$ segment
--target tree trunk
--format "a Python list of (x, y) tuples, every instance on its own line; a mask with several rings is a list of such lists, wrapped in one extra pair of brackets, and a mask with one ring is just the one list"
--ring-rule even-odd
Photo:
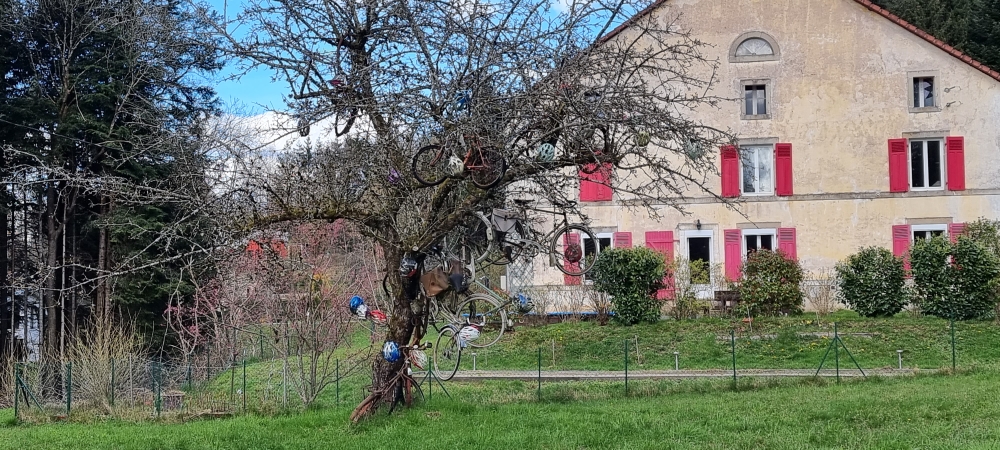
[[(45, 260), (46, 275), (42, 297), (42, 315), (41, 320), (44, 324), (43, 341), (41, 347), (41, 359), (51, 361), (56, 359), (59, 355), (60, 330), (58, 324), (61, 287), (59, 281), (61, 277), (60, 244), (61, 227), (57, 220), (60, 207), (61, 198), (55, 182), (49, 182), (46, 191), (45, 230), (46, 249)], [(43, 364), (43, 388), (49, 396), (60, 392), (60, 388), (58, 364)]]
[[(13, 222), (13, 202), (4, 188), (0, 196), (0, 211), (2, 218), (0, 222), (0, 367), (8, 367), (6, 361), (13, 356), (12, 345), (12, 333), (14, 329), (13, 314), (15, 310), (12, 283), (13, 273), (9, 251), (14, 247), (10, 244), (13, 240), (13, 228), (8, 228), (8, 224)], [(5, 168), (7, 165), (4, 153), (0, 151), (0, 168)], [(6, 174), (0, 174), (0, 177), (6, 177)], [(6, 388), (0, 385), (0, 389)]]
[[(105, 276), (108, 263), (108, 252), (109, 248), (108, 241), (108, 231), (106, 226), (101, 226), (99, 233), (97, 274), (98, 278), (95, 295), (96, 297), (94, 304), (99, 317), (103, 317), (110, 310), (110, 299), (107, 279)], [(100, 210), (100, 214), (102, 219), (106, 217), (110, 210), (107, 197), (102, 196), (102, 200)]]

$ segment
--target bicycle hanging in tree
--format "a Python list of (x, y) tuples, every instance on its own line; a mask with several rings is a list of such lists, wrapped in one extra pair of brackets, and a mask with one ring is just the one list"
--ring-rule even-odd
[[(487, 255), (484, 259), (490, 263), (503, 265), (511, 263), (521, 257), (533, 258), (544, 251), (552, 257), (554, 265), (565, 274), (573, 276), (580, 276), (591, 270), (601, 250), (599, 240), (594, 232), (584, 223), (570, 223), (565, 209), (574, 207), (575, 202), (558, 203), (554, 205), (557, 209), (546, 209), (530, 206), (534, 201), (518, 199), (514, 201), (519, 211), (494, 209), (488, 222), (494, 233), (493, 239), (487, 242)], [(534, 211), (553, 215), (559, 219), (553, 221), (553, 229), (539, 237), (524, 221), (527, 211)]]
[[(303, 81), (298, 93), (293, 95), (293, 99), (302, 102), (301, 110), (306, 111), (313, 110), (308, 102), (315, 98), (323, 98), (330, 103), (325, 107), (330, 111), (325, 117), (332, 117), (335, 135), (339, 137), (349, 132), (356, 120), (360, 115), (360, 109), (358, 105), (359, 94), (348, 84), (348, 74), (351, 69), (350, 48), (354, 44), (350, 35), (340, 37), (335, 48), (334, 78), (325, 82), (322, 75), (311, 61), (308, 64)], [(298, 118), (298, 130), (301, 136), (308, 136), (311, 123), (317, 122), (319, 119), (307, 116), (305, 112), (301, 112)], [(315, 76), (320, 85), (320, 89), (312, 92), (306, 92), (306, 86), (311, 81), (311, 76)]]
[[(430, 144), (418, 149), (412, 160), (412, 173), (420, 184), (427, 186), (438, 185), (448, 178), (468, 177), (474, 185), (482, 189), (494, 188), (502, 179), (507, 169), (507, 162), (499, 148), (483, 142), (478, 134), (465, 132), (465, 126), (453, 121), (447, 121), (444, 131), (444, 137), (441, 143)], [(459, 96), (454, 105), (448, 108), (449, 112), (445, 117), (453, 118), (463, 111), (468, 110), (471, 100), (470, 94), (466, 93)]]

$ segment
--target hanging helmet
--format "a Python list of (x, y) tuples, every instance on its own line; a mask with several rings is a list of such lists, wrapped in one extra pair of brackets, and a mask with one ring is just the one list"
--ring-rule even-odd
[(445, 164), (445, 171), (451, 176), (457, 176), (461, 174), (464, 170), (464, 164), (462, 160), (455, 155), (450, 156)]
[(578, 262), (583, 258), (583, 254), (582, 247), (578, 244), (571, 244), (565, 247), (564, 255), (565, 259), (570, 263), (574, 263)]
[(360, 319), (365, 320), (368, 318), (368, 308), (366, 305), (362, 304), (357, 309), (355, 313)]
[(411, 363), (415, 366), (420, 369), (424, 369), (427, 367), (428, 359), (426, 353), (421, 350), (417, 349), (410, 350)]
[(534, 304), (530, 296), (526, 295), (522, 293), (518, 293), (518, 299), (519, 301), (518, 306), (519, 312), (523, 313), (527, 313), (534, 309)]
[(459, 332), (460, 342), (464, 348), (466, 343), (476, 340), (480, 337), (480, 332), (479, 328), (474, 325), (465, 325)]
[(650, 142), (651, 138), (649, 132), (645, 131), (641, 131), (636, 134), (635, 140), (637, 147), (646, 147)]
[(411, 277), (416, 269), (417, 269), (418, 263), (414, 258), (408, 256), (404, 256), (401, 260), (399, 270), (401, 275), (407, 277)]
[(395, 342), (391, 341), (387, 341), (384, 345), (382, 350), (382, 354), (385, 360), (391, 363), (398, 361), (400, 357), (400, 351), (398, 346)]
[(543, 162), (550, 162), (554, 159), (555, 153), (555, 147), (550, 143), (542, 143), (537, 147), (536, 160)]
[(359, 307), (365, 304), (363, 300), (360, 296), (354, 295), (350, 300), (350, 309), (352, 314), (356, 314)]
[(387, 317), (382, 311), (378, 310), (372, 310), (369, 312), (369, 316), (372, 321), (379, 325), (385, 325), (387, 321)]

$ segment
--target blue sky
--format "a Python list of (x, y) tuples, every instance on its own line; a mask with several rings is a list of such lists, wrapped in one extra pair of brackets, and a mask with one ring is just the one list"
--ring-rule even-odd
[[(238, 80), (218, 80), (214, 86), (219, 99), (224, 103), (223, 108), (229, 112), (237, 112), (250, 115), (262, 113), (268, 109), (284, 109), (283, 96), (287, 95), (288, 85), (282, 81), (272, 82), (270, 70), (256, 70), (240, 77)], [(231, 18), (237, 14), (242, 0), (207, 0), (208, 4), (221, 12), (225, 4), (227, 11), (227, 15)], [(235, 73), (235, 64), (232, 63), (218, 75), (220, 79)]]

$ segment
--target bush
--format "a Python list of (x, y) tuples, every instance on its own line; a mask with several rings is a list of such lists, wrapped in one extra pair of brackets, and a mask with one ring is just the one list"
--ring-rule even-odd
[(878, 247), (866, 247), (836, 265), (836, 270), (841, 298), (849, 307), (859, 314), (866, 317), (892, 316), (901, 311), (908, 301), (904, 288), (906, 274), (902, 260), (894, 256), (890, 250)]
[(800, 289), (800, 284), (803, 278), (803, 272), (797, 261), (786, 258), (783, 252), (777, 251), (759, 250), (752, 253), (742, 267), (742, 278), (739, 284), (738, 289), (742, 304), (750, 309), (753, 314), (760, 315), (776, 315), (780, 313), (801, 313), (803, 304), (803, 295)]
[(659, 319), (660, 303), (653, 297), (655, 292), (662, 287), (662, 281), (665, 275), (665, 265), (663, 255), (648, 248), (616, 248), (601, 252), (589, 276), (593, 279), (595, 289), (611, 295), (617, 321), (629, 325), (643, 321), (654, 322)]
[(960, 237), (956, 243), (951, 243), (941, 236), (926, 240), (917, 241), (910, 251), (910, 262), (920, 306), (925, 313), (939, 317), (960, 320), (979, 318), (991, 314), (996, 306), (997, 279), (1000, 274), (1000, 262), (989, 249), (969, 238)]

